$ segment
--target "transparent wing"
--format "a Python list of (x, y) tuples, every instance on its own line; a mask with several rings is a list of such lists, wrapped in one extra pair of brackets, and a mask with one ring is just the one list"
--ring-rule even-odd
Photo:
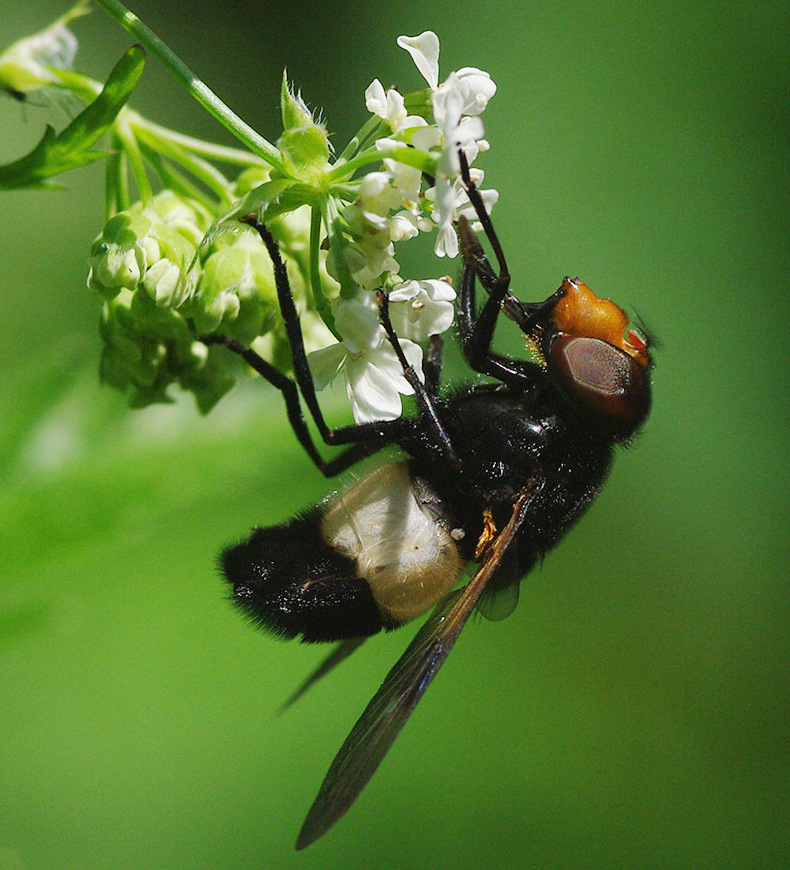
[(303, 682), (283, 704), (279, 710), (279, 714), (283, 713), (317, 682), (329, 673), (353, 653), (368, 638), (361, 637), (344, 640), (338, 643), (330, 653)]
[(489, 621), (501, 621), (511, 615), (518, 603), (520, 586), (519, 582), (515, 581), (500, 589), (486, 589), (477, 604), (478, 611)]
[(403, 727), (449, 652), (502, 558), (524, 518), (531, 493), (525, 490), (514, 506), (509, 522), (489, 546), (478, 569), (466, 587), (450, 594), (437, 607), (390, 672), (356, 724), (333, 761), (304, 823), (296, 843), (296, 849), (305, 848), (326, 833), (348, 810), (370, 779)]
[(495, 576), (486, 587), (477, 603), (477, 609), (488, 621), (500, 621), (510, 616), (518, 604), (521, 578), (518, 568), (518, 561), (516, 552), (511, 550), (502, 560)]

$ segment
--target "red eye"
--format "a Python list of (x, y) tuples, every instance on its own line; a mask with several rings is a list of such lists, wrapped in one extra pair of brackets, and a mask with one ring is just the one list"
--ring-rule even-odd
[(618, 439), (624, 439), (632, 435), (645, 419), (650, 407), (650, 389), (642, 369), (632, 357), (602, 339), (563, 335), (557, 335), (551, 343), (547, 359), (554, 381), (562, 393), (593, 426)]

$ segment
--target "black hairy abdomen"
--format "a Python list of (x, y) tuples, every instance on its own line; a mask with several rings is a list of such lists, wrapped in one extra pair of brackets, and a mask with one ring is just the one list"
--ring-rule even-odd
[(222, 552), (219, 563), (226, 579), (233, 586), (232, 601), (261, 627), (283, 638), (290, 639), (300, 635), (305, 642), (323, 642), (374, 634), (385, 627), (367, 581), (356, 576), (354, 562), (325, 543), (320, 533), (320, 516), (317, 509), (277, 526), (255, 529), (247, 540)]

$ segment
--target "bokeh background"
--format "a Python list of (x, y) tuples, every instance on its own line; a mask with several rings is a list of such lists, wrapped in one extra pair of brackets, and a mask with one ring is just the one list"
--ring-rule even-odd
[[(292, 843), (327, 765), (413, 629), (377, 639), (287, 714), (275, 716), (280, 704), (325, 650), (279, 643), (256, 632), (231, 610), (213, 563), (218, 548), (256, 524), (277, 522), (324, 494), (328, 487), (293, 443), (277, 395), (256, 382), (230, 396), (206, 419), (187, 401), (133, 413), (97, 380), (97, 302), (85, 288), (87, 248), (103, 223), (101, 168), (73, 173), (62, 192), (4, 193), (0, 210), (0, 318), (4, 356), (0, 381), (0, 868), (749, 868), (790, 867), (788, 499), (788, 5), (780, 2), (531, 2), (354, 4), (140, 0), (134, 8), (233, 108), (271, 139), (277, 136), (279, 79), (283, 65), (343, 143), (365, 118), (363, 90), (374, 77), (410, 90), (422, 82), (394, 38), (432, 28), (442, 37), (442, 72), (470, 64), (489, 70), (500, 88), (484, 117), (492, 149), (480, 164), (502, 196), (494, 215), (522, 298), (545, 298), (565, 273), (581, 274), (595, 290), (635, 308), (658, 339), (654, 413), (644, 434), (619, 460), (607, 488), (579, 527), (523, 585), (519, 609), (504, 623), (473, 622), (366, 792), (333, 833), (297, 857)], [(161, 122), (224, 141), (212, 122), (151, 62), (133, 104)], [(0, 162), (16, 158), (36, 142), (47, 119), (62, 127), (66, 117), (6, 100), (0, 103)], [(99, 13), (77, 23), (83, 68), (102, 77), (131, 40)], [(6, 5), (0, 18), (0, 45), (46, 25), (66, 4), (37, 1)], [(446, 267), (420, 252), (414, 268), (437, 276)]]

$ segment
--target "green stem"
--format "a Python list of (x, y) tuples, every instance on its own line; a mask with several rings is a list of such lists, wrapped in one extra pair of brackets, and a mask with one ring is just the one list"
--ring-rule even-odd
[(145, 164), (136, 139), (129, 126), (119, 117), (114, 124), (114, 129), (128, 159), (138, 190), (139, 195), (144, 204), (149, 204), (153, 198), (153, 192), (145, 168)]
[(141, 142), (141, 148), (147, 162), (159, 176), (164, 186), (184, 197), (190, 198), (200, 203), (211, 213), (216, 212), (217, 204), (205, 191), (199, 188), (162, 157), (158, 152)]
[(349, 161), (341, 165), (337, 165), (328, 173), (328, 179), (330, 183), (342, 181), (352, 177), (357, 170), (370, 164), (377, 163), (386, 158), (417, 168), (431, 175), (435, 174), (437, 158), (427, 153), (414, 148), (402, 147), (396, 147), (380, 150), (374, 147), (365, 150)]
[(126, 179), (126, 160), (117, 138), (113, 135), (111, 142), (113, 150), (106, 162), (105, 171), (105, 215), (106, 221), (120, 211), (128, 207), (128, 187)]
[(178, 132), (157, 124), (138, 114), (125, 106), (123, 111), (134, 115), (132, 122), (136, 128), (144, 128), (160, 139), (172, 142), (189, 152), (210, 160), (214, 160), (228, 164), (247, 167), (254, 166), (269, 165), (264, 161), (246, 150), (233, 148), (201, 140)]
[(196, 156), (188, 154), (181, 148), (172, 142), (155, 135), (151, 134), (150, 130), (135, 125), (133, 129), (139, 139), (153, 150), (173, 160), (202, 182), (205, 186), (215, 194), (222, 205), (227, 206), (231, 204), (232, 200), (229, 189), (229, 182), (221, 172), (209, 163)]
[(340, 284), (340, 296), (344, 298), (353, 298), (357, 293), (359, 288), (354, 280), (343, 254), (343, 248), (347, 244), (347, 240), (342, 230), (343, 223), (339, 213), (337, 200), (333, 197), (327, 197), (323, 218), (327, 231), (330, 246), (329, 257), (333, 256), (333, 276)]
[(326, 325), (339, 341), (340, 337), (336, 329), (334, 319), (328, 299), (324, 294), (320, 271), (320, 252), (322, 215), (320, 207), (314, 206), (311, 211), (311, 221), (309, 247), (310, 261), (310, 281), (315, 309)]
[(363, 146), (375, 131), (377, 134), (383, 123), (382, 119), (374, 115), (366, 122), (354, 137), (353, 136), (341, 154), (337, 158), (336, 164), (347, 161), (355, 154), (362, 144)]
[(118, 0), (95, 0), (96, 4), (106, 12), (139, 41), (142, 46), (159, 61), (214, 118), (248, 148), (272, 167), (283, 170), (283, 163), (278, 149), (249, 126), (212, 92), (163, 41)]

